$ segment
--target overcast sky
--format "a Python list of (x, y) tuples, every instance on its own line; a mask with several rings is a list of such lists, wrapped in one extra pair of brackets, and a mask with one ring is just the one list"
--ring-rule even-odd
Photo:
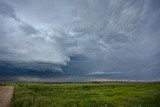
[(8, 65), (11, 66), (9, 69), (15, 69), (11, 72), (23, 72), (24, 68), (33, 72), (43, 72), (43, 75), (49, 75), (45, 71), (49, 72), (73, 75), (101, 75), (102, 77), (108, 79), (103, 75), (109, 75), (109, 78), (114, 79), (120, 78), (143, 79), (160, 79), (160, 0), (0, 0), (0, 74), (8, 73)]

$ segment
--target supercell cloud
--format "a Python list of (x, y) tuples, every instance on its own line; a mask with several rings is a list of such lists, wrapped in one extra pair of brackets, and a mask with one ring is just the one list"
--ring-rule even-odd
[(0, 3), (0, 62), (1, 71), (8, 72), (4, 69), (6, 65), (2, 62), (8, 63), (14, 67), (26, 69), (42, 71), (61, 72), (73, 75), (90, 75), (95, 74), (107, 75), (112, 74), (111, 78), (123, 78), (140, 79), (145, 77), (145, 79), (160, 79), (160, 27), (160, 4), (159, 0), (82, 0), (22, 0), (1, 0)]

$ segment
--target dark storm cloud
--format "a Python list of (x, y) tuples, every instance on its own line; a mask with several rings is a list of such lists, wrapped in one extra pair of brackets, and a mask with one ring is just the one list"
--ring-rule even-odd
[[(50, 68), (59, 69), (62, 73), (62, 69), (66, 73), (79, 75), (82, 74), (95, 74), (99, 72), (106, 74), (110, 74), (114, 72), (114, 74), (128, 75), (128, 77), (133, 74), (142, 78), (144, 74), (149, 75), (154, 78), (154, 74), (160, 76), (160, 52), (159, 48), (160, 44), (159, 42), (160, 38), (160, 19), (159, 21), (160, 13), (160, 2), (157, 0), (146, 1), (146, 0), (95, 0), (92, 1), (88, 0), (69, 0), (71, 1), (64, 0), (60, 1), (56, 0), (52, 1), (36, 0), (29, 0), (25, 1), (17, 0), (8, 0), (0, 2), (0, 20), (1, 24), (0, 29), (0, 35), (2, 38), (0, 41), (0, 60), (12, 62), (16, 61), (17, 62), (22, 63), (23, 67), (39, 68)], [(22, 65), (17, 63), (17, 66)]]
[(13, 3), (2, 1), (4, 2), (0, 2), (1, 7), (0, 12), (0, 21), (2, 26), (0, 28), (1, 39), (0, 42), (1, 46), (0, 49), (1, 51), (0, 56), (0, 60), (12, 62), (13, 65), (15, 61), (17, 65), (18, 66), (23, 67), (21, 66), (25, 65), (24, 68), (29, 68), (45, 70), (52, 70), (50, 71), (59, 70), (61, 73), (62, 69), (57, 65), (66, 65), (66, 61), (70, 60), (67, 56), (63, 55), (58, 48), (57, 43), (48, 36), (45, 31), (41, 31), (30, 24), (24, 21), (18, 16), (17, 16), (15, 11), (11, 5)]
[(7, 3), (2, 1), (0, 1), (0, 14), (4, 16), (11, 17), (15, 17), (15, 12), (13, 8)]
[(22, 25), (20, 25), (21, 30), (25, 32), (26, 33), (28, 34), (26, 35), (37, 34), (38, 31), (32, 26), (25, 23)]

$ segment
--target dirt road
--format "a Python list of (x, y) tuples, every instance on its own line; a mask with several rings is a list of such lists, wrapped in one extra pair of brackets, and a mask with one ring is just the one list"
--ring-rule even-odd
[(14, 89), (13, 86), (0, 86), (0, 107), (9, 107), (10, 105), (11, 100)]

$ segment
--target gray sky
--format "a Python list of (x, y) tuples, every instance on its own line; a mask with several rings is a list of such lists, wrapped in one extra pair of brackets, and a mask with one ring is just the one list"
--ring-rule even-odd
[[(10, 64), (14, 68), (19, 69), (24, 69), (41, 72), (48, 71), (74, 75), (114, 75), (109, 78), (123, 78), (140, 79), (145, 77), (145, 79), (160, 79), (160, 27), (160, 0), (0, 0), (0, 61)], [(0, 73), (8, 72), (5, 68), (7, 65), (0, 63)]]

